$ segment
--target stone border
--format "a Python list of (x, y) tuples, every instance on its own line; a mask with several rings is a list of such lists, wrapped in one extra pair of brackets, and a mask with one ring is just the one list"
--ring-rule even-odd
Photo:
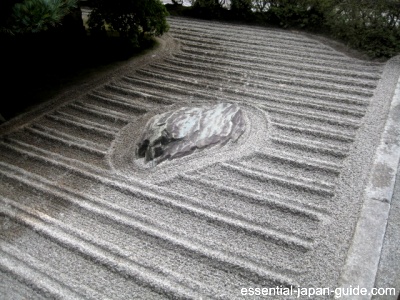
[[(390, 96), (392, 100), (388, 116), (372, 166), (371, 174), (367, 181), (363, 204), (346, 261), (341, 273), (338, 286), (344, 288), (351, 286), (354, 287), (366, 288), (370, 291), (374, 287), (386, 230), (387, 224), (400, 156), (400, 55), (389, 61), (386, 65), (381, 83), (382, 87), (377, 95), (375, 95), (377, 101), (382, 100)], [(393, 93), (393, 87), (387, 82), (393, 80), (393, 76), (398, 79)], [(372, 295), (366, 295), (364, 296), (358, 296), (357, 299), (371, 299)]]

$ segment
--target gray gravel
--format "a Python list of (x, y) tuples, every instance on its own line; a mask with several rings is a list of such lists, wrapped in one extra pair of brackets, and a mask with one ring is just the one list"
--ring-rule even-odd
[(389, 288), (395, 288), (398, 295), (374, 296), (373, 299), (391, 299), (396, 300), (400, 294), (400, 250), (397, 242), (400, 240), (400, 172), (397, 173), (396, 184), (392, 201), (389, 218), (382, 250), (375, 285), (376, 288), (386, 287)]
[[(76, 87), (36, 110), (1, 126), (0, 157), (0, 199), (1, 203), (0, 260), (2, 279), (0, 293), (7, 298), (128, 299), (255, 299), (241, 294), (241, 288), (304, 287), (335, 287), (362, 280), (352, 262), (352, 257), (359, 259), (359, 233), (370, 225), (364, 217), (369, 203), (368, 190), (379, 172), (377, 165), (383, 138), (388, 131), (387, 121), (400, 71), (398, 58), (382, 63), (354, 59), (311, 36), (288, 31), (170, 17), (171, 31), (162, 38), (158, 50), (99, 78)], [(244, 114), (246, 130), (237, 141), (162, 163), (152, 168), (142, 168), (134, 162), (137, 143), (142, 129), (153, 115), (182, 107), (198, 107), (222, 102), (239, 104)], [(379, 253), (387, 223), (377, 220), (376, 232), (382, 238), (369, 242), (368, 253)], [(379, 256), (373, 261), (364, 256), (363, 267), (374, 266), (363, 278), (375, 279)], [(382, 216), (391, 208), (386, 201), (384, 212), (372, 212)], [(386, 270), (382, 259), (379, 275)], [(383, 185), (394, 178), (382, 177)], [(376, 284), (393, 284), (379, 279)], [(384, 250), (395, 246), (386, 243)], [(317, 299), (333, 298), (332, 294)]]

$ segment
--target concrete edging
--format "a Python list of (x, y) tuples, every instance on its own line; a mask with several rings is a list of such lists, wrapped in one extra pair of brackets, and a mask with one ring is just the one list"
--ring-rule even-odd
[[(398, 79), (392, 98), (390, 108), (385, 126), (373, 161), (371, 174), (367, 181), (363, 204), (346, 261), (341, 273), (338, 286), (341, 288), (355, 287), (366, 288), (369, 292), (374, 286), (377, 273), (386, 230), (387, 224), (400, 156), (400, 55), (388, 61), (385, 69), (391, 69), (391, 76), (395, 75)], [(371, 299), (373, 296), (368, 294), (363, 296), (358, 296), (357, 299)], [(382, 80), (383, 90), (387, 91), (389, 87), (384, 84), (385, 79), (384, 76)]]

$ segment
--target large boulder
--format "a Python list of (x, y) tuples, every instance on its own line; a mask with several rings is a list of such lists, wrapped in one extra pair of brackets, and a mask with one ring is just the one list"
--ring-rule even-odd
[(147, 123), (143, 131), (137, 147), (136, 154), (137, 158), (144, 158), (146, 162), (151, 161), (158, 163), (166, 159), (172, 159), (184, 156), (211, 146), (226, 144), (230, 140), (234, 142), (241, 136), (245, 129), (245, 124), (242, 111), (237, 104), (221, 103), (216, 105), (190, 108), (184, 107), (177, 110), (159, 114), (151, 118)]

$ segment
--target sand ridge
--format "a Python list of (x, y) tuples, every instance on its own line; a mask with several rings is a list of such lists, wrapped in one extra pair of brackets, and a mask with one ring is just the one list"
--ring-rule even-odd
[[(23, 116), (5, 129), (0, 143), (2, 231), (0, 240), (2, 276), (10, 275), (9, 284), (0, 288), (11, 295), (38, 294), (39, 298), (65, 297), (70, 298), (149, 299), (241, 299), (240, 289), (244, 287), (305, 286), (335, 287), (338, 283), (363, 202), (363, 193), (391, 101), (384, 89), (395, 88), (398, 65), (356, 60), (307, 35), (280, 30), (169, 17), (171, 29), (160, 52), (151, 53), (138, 64), (125, 66), (61, 100), (31, 117)], [(185, 157), (181, 161), (160, 163), (150, 174), (131, 170), (130, 143), (153, 114), (175, 108), (224, 102), (243, 106), (246, 117), (246, 133), (225, 152), (215, 149)]]

